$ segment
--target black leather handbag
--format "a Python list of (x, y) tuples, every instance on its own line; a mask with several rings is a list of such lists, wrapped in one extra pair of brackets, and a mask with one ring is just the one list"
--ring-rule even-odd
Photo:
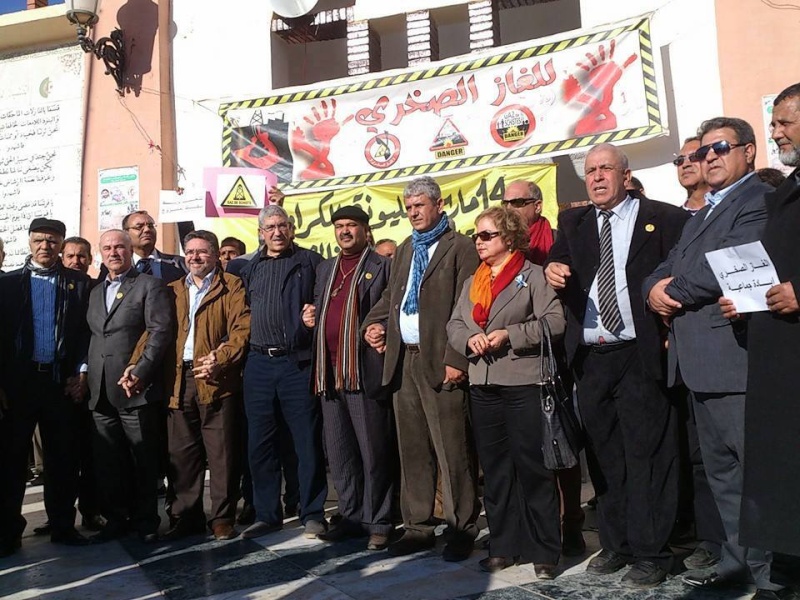
[(582, 441), (581, 427), (572, 407), (571, 393), (565, 389), (558, 372), (557, 364), (554, 356), (549, 325), (545, 320), (541, 320), (541, 367), (542, 381), (541, 385), (542, 447), (545, 468), (552, 470), (569, 469), (577, 464)]

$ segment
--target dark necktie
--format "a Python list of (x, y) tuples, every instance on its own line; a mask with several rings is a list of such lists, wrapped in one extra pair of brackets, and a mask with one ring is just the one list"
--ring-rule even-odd
[(604, 220), (601, 228), (600, 239), (600, 266), (597, 274), (598, 284), (598, 297), (600, 313), (603, 325), (609, 332), (615, 333), (622, 329), (622, 319), (617, 299), (615, 278), (612, 236), (610, 218), (614, 214), (610, 211), (600, 211)]
[(136, 267), (138, 272), (152, 275), (153, 271), (152, 270), (152, 265), (151, 263), (152, 259), (148, 257), (149, 258), (143, 258), (139, 260)]

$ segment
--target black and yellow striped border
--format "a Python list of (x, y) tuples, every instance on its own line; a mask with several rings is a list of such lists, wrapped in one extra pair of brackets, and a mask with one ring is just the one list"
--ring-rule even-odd
[(507, 161), (561, 152), (573, 152), (606, 142), (613, 143), (658, 134), (663, 132), (649, 19), (645, 18), (619, 27), (574, 38), (434, 68), (404, 73), (391, 77), (378, 78), (347, 85), (303, 91), (295, 93), (221, 104), (218, 111), (223, 120), (222, 162), (225, 167), (231, 166), (231, 144), (234, 128), (227, 115), (230, 110), (252, 109), (343, 95), (453, 74), (461, 73), (601, 42), (638, 29), (644, 88), (648, 113), (648, 126), (620, 130), (530, 146), (504, 152), (397, 169), (390, 169), (371, 173), (326, 179), (297, 182), (286, 186), (287, 190), (297, 190), (356, 185), (400, 178), (407, 178), (465, 168), (477, 168)]

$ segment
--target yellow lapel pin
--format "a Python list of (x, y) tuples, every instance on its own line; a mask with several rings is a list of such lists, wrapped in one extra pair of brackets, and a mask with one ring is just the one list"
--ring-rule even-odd
[(648, 223), (645, 227), (645, 231), (650, 232), (656, 231), (655, 230), (655, 226), (652, 224)]
[(369, 280), (373, 278), (373, 275), (370, 273), (368, 272), (364, 275), (365, 279)]
[(116, 294), (116, 298), (118, 299), (122, 299), (123, 297), (123, 293), (120, 292)]
[(70, 290), (74, 290), (75, 288), (74, 284), (70, 282), (68, 285), (68, 289)]

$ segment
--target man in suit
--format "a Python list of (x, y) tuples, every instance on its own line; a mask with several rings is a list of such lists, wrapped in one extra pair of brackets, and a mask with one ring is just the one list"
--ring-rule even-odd
[[(167, 254), (156, 249), (157, 239), (157, 226), (152, 216), (146, 210), (139, 210), (126, 215), (122, 222), (122, 228), (130, 237), (132, 244), (132, 264), (139, 272), (151, 275), (163, 281), (168, 284), (183, 277), (188, 271), (184, 258), (178, 255)], [(99, 276), (101, 280), (106, 275), (102, 268)]]
[(660, 319), (645, 310), (641, 289), (642, 281), (664, 258), (677, 239), (688, 215), (678, 208), (647, 199), (625, 189), (625, 181), (630, 173), (627, 156), (618, 148), (608, 143), (592, 147), (585, 161), (585, 180), (590, 205), (563, 211), (559, 218), (559, 233), (546, 263), (545, 273), (548, 283), (562, 295), (567, 311), (566, 352), (575, 377), (579, 408), (587, 435), (589, 468), (597, 495), (598, 526), (602, 551), (589, 562), (587, 573), (610, 574), (634, 563), (622, 580), (626, 587), (648, 588), (663, 582), (673, 563), (668, 543), (677, 508), (677, 436), (675, 413), (666, 392), (662, 363), (663, 342)]
[[(797, 367), (800, 353), (800, 255), (797, 251), (797, 233), (800, 223), (800, 84), (792, 84), (774, 99), (771, 125), (772, 139), (778, 144), (780, 161), (795, 169), (775, 192), (766, 194), (767, 221), (761, 240), (775, 267), (780, 282), (766, 290), (768, 311), (751, 313), (747, 322), (748, 376), (745, 409), (745, 456), (740, 541), (743, 545), (774, 551), (771, 578), (776, 583), (800, 586), (800, 544), (795, 533), (800, 526), (793, 499), (797, 498), (800, 463), (797, 448), (796, 426), (800, 419), (797, 391), (800, 386)], [(723, 315), (731, 319), (740, 318), (732, 301), (722, 298)], [(787, 589), (780, 597), (793, 600), (800, 598), (800, 588), (795, 587), (794, 596)]]
[[(324, 514), (327, 486), (322, 448), (320, 408), (310, 389), (310, 376), (312, 333), (301, 321), (305, 306), (313, 303), (315, 271), (323, 257), (293, 244), (294, 227), (285, 210), (275, 204), (263, 208), (259, 216), (259, 230), (266, 244), (240, 272), (251, 309), (250, 351), (247, 357), (244, 374), (244, 399), (248, 428), (248, 447), (257, 521), (241, 533), (244, 538), (258, 537), (283, 528), (283, 512), (280, 501), (281, 485), (281, 463), (280, 440), (289, 431), (297, 455), (300, 496), (300, 514), (306, 538), (314, 538), (328, 529)], [(281, 414), (285, 422), (285, 429), (280, 421)]]
[(75, 502), (78, 486), (78, 412), (75, 403), (82, 401), (86, 383), (86, 374), (81, 372), (89, 341), (86, 315), (89, 292), (89, 279), (85, 275), (66, 269), (58, 259), (65, 234), (65, 226), (61, 221), (36, 217), (28, 228), (30, 253), (23, 267), (0, 277), (0, 413), (0, 535), (0, 557), (12, 554), (19, 548), (26, 521), (22, 515), (27, 469), (28, 450), (35, 426), (39, 423), (45, 460), (44, 503), (50, 525), (50, 538), (53, 543), (85, 546), (90, 541), (74, 530)]
[[(159, 523), (157, 492), (159, 405), (161, 393), (154, 394), (153, 382), (161, 372), (164, 356), (173, 338), (174, 318), (165, 285), (153, 276), (138, 272), (132, 265), (132, 244), (128, 234), (120, 230), (108, 230), (100, 236), (100, 251), (107, 273), (105, 280), (92, 290), (87, 318), (92, 335), (89, 350), (89, 370), (90, 408), (93, 412), (94, 442), (98, 483), (102, 496), (102, 511), (108, 521), (102, 531), (94, 537), (98, 541), (107, 541), (120, 537), (132, 526), (144, 542), (156, 542)], [(136, 362), (130, 361), (134, 350), (144, 335), (144, 349)]]
[(315, 330), (312, 382), (315, 394), (320, 396), (327, 456), (342, 518), (326, 533), (319, 536), (322, 540), (336, 542), (353, 537), (370, 536), (367, 545), (368, 550), (385, 550), (392, 529), (391, 514), (395, 478), (396, 452), (391, 396), (381, 384), (383, 357), (361, 340), (360, 327), (369, 311), (379, 299), (388, 282), (391, 261), (372, 250), (368, 245), (369, 217), (359, 206), (343, 206), (334, 212), (331, 218), (340, 252), (337, 257), (323, 261), (317, 268), (314, 306), (308, 306), (303, 315), (304, 325)]
[[(170, 510), (175, 521), (165, 538), (176, 539), (211, 529), (216, 540), (235, 538), (234, 522), (239, 490), (239, 445), (241, 373), (250, 329), (250, 312), (241, 281), (238, 277), (224, 273), (219, 267), (219, 248), (216, 236), (209, 231), (193, 231), (184, 238), (189, 275), (168, 285), (178, 323), (177, 334), (164, 367), (164, 383), (170, 411), (168, 417), (170, 476), (174, 483), (175, 499)], [(207, 521), (203, 508), (203, 499), (206, 461), (210, 470), (211, 517)], [(144, 343), (140, 343), (130, 362), (137, 362)]]
[(720, 513), (727, 539), (722, 544), (721, 559), (713, 574), (691, 573), (684, 576), (684, 582), (696, 587), (718, 586), (752, 575), (764, 599), (778, 589), (770, 580), (770, 557), (766, 552), (739, 546), (739, 525), (744, 453), (744, 411), (747, 380), (746, 323), (732, 323), (723, 317), (717, 302), (722, 291), (705, 256), (706, 252), (753, 242), (761, 237), (766, 219), (764, 194), (772, 189), (754, 174), (756, 147), (752, 127), (741, 119), (720, 117), (705, 121), (700, 128), (701, 145), (693, 154), (711, 191), (707, 196), (708, 204), (688, 222), (677, 245), (644, 283), (643, 292), (652, 311), (671, 323), (669, 336), (668, 375), (670, 386), (683, 380), (692, 395), (702, 456), (712, 493)]
[(466, 384), (467, 359), (448, 344), (446, 325), (466, 279), (474, 273), (479, 261), (472, 241), (452, 229), (445, 214), (439, 185), (430, 177), (424, 176), (411, 181), (404, 190), (405, 209), (414, 231), (397, 249), (389, 282), (380, 300), (371, 310), (364, 322), (365, 339), (374, 349), (385, 353), (382, 385), (396, 388), (393, 398), (401, 466), (401, 508), (405, 531), (401, 538), (389, 546), (389, 553), (398, 557), (433, 547), (435, 540), (431, 519), (434, 506), (438, 465), (441, 475), (448, 540), (443, 553), (445, 561), (463, 561), (471, 554), (477, 532), (476, 521), (480, 506), (476, 491), (476, 468), (471, 436), (467, 421)]

